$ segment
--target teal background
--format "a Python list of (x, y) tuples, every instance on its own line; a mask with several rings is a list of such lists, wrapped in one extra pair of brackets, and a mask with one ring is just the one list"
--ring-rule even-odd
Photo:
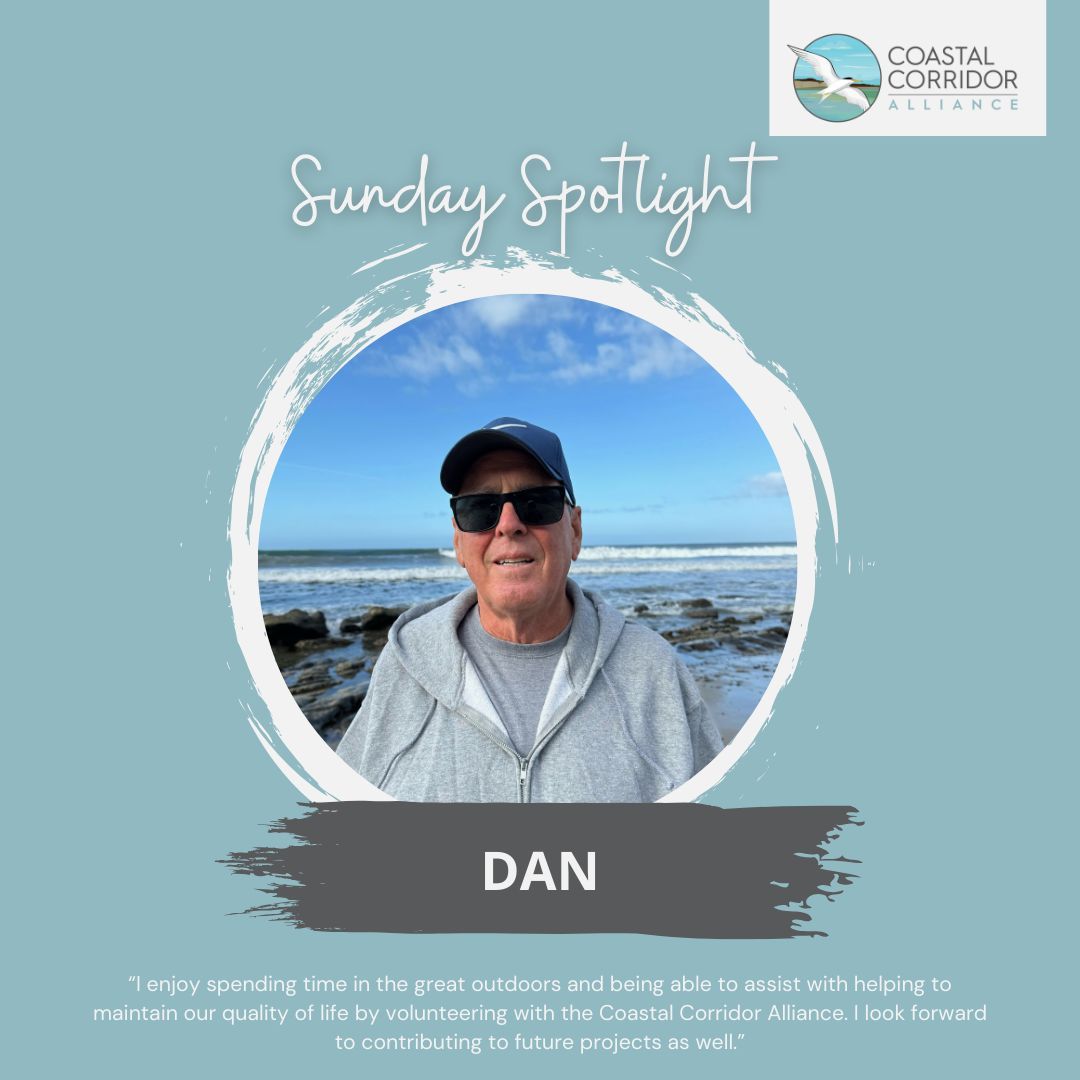
[[(369, 1057), (333, 1051), (332, 1030), (92, 1025), (90, 1008), (128, 1001), (127, 976), (377, 975), (942, 975), (954, 981), (950, 1004), (990, 1004), (990, 1023), (974, 1026), (761, 1025), (733, 1056), (619, 1056), (592, 1069), (774, 1077), (787, 1067), (818, 1076), (840, 1063), (885, 1077), (977, 1070), (985, 1077), (1042, 1072), (1066, 1047), (1073, 845), (1065, 830), (1076, 714), (1071, 671), (1076, 604), (1074, 480), (1075, 121), (1065, 83), (1076, 12), (1060, 3), (1049, 10), (1049, 135), (1043, 139), (769, 139), (765, 4), (577, 8), (557, 3), (511, 11), (502, 5), (290, 8), (184, 6), (164, 13), (126, 4), (9, 14), (4, 232), (9, 680), (8, 1016), (20, 1075), (177, 1076), (253, 1068), (266, 1077), (507, 1069), (507, 1057)], [(481, 253), (555, 247), (555, 232), (526, 229), (516, 217), (519, 160), (543, 151), (560, 174), (589, 180), (625, 137), (678, 177), (699, 177), (703, 154), (778, 153), (781, 160), (756, 174), (752, 217), (716, 212), (699, 220), (679, 266), (762, 358), (786, 367), (825, 444), (840, 504), (837, 564), (823, 561), (807, 647), (769, 725), (710, 800), (726, 805), (854, 803), (867, 823), (840, 846), (863, 861), (859, 881), (819, 916), (829, 938), (786, 942), (705, 942), (627, 937), (323, 936), (232, 913), (259, 901), (253, 880), (232, 877), (214, 860), (264, 840), (263, 824), (293, 811), (298, 795), (258, 746), (243, 709), (251, 690), (225, 596), (226, 524), (233, 472), (268, 369), (276, 370), (311, 333), (318, 313), (355, 299), (352, 271), (395, 244), (426, 241), (433, 261), (455, 257), (462, 223), (368, 215), (296, 228), (289, 162), (311, 151), (333, 177), (408, 182), (425, 150), (441, 176), (512, 193), (486, 230)], [(598, 250), (616, 267), (653, 273), (670, 222), (613, 213), (572, 220), (571, 251)], [(810, 250), (825, 238), (853, 269), (853, 289), (814, 281)], [(542, 1057), (511, 1062), (518, 1075), (585, 1070), (585, 1062)], [(838, 196), (834, 175), (858, 178)]]

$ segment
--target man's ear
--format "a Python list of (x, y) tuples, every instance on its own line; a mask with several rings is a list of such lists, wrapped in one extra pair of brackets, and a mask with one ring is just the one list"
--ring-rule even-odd
[(463, 567), (466, 565), (463, 558), (460, 546), (460, 540), (461, 534), (452, 517), (453, 537), (453, 545), (458, 563)]
[(570, 521), (573, 537), (572, 556), (572, 560), (576, 560), (580, 552), (582, 544), (582, 522), (581, 509), (578, 505), (571, 508)]

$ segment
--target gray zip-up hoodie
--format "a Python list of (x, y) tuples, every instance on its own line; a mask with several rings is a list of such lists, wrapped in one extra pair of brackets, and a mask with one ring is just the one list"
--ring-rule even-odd
[(694, 775), (719, 753), (723, 745), (691, 675), (666, 641), (648, 628), (630, 622), (598, 596), (567, 580), (567, 590), (575, 608), (570, 634), (543, 706), (534, 745), (526, 756), (518, 755), (458, 638), (457, 627), (476, 601), (475, 589), (409, 609), (394, 623), (361, 708), (339, 745), (338, 754), (378, 789), (403, 800), (446, 802), (646, 802), (660, 798)]

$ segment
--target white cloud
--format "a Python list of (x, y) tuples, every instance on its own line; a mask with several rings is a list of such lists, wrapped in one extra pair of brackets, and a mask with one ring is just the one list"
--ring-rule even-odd
[(636, 505), (612, 507), (587, 507), (585, 512), (590, 516), (598, 514), (610, 514), (655, 513), (663, 509), (663, 504), (657, 503), (646, 505)]
[(510, 331), (533, 327), (544, 329), (557, 325), (583, 324), (587, 321), (589, 306), (567, 298), (533, 295), (507, 295), (483, 298), (456, 306), (453, 310), (454, 323), (462, 334), (468, 337), (480, 335), (503, 335)]
[(469, 307), (469, 313), (481, 322), (487, 330), (493, 333), (501, 333), (526, 319), (536, 303), (536, 297), (525, 295), (507, 295), (490, 297), (474, 301)]
[(546, 340), (549, 353), (558, 360), (565, 362), (574, 359), (576, 355), (576, 349), (571, 339), (561, 330), (555, 329), (548, 332)]
[(674, 339), (657, 337), (652, 340), (647, 339), (634, 343), (630, 350), (630, 362), (626, 370), (627, 377), (632, 381), (640, 381), (653, 376), (671, 377), (699, 369), (702, 362), (699, 357)]
[(745, 481), (739, 488), (731, 493), (711, 496), (710, 499), (723, 501), (759, 498), (787, 497), (787, 489), (782, 473), (778, 471), (752, 476)]
[(368, 365), (367, 371), (378, 374), (403, 374), (422, 381), (428, 381), (442, 374), (458, 375), (483, 373), (485, 359), (481, 352), (459, 335), (454, 335), (444, 341), (424, 334), (403, 350), (378, 363)]
[(583, 380), (607, 376), (617, 372), (620, 366), (620, 356), (617, 347), (601, 342), (592, 358), (577, 357), (563, 360), (555, 367), (545, 372), (544, 375), (562, 382), (573, 383)]
[(626, 320), (624, 316), (617, 318), (607, 310), (603, 310), (593, 318), (593, 332), (598, 336), (624, 335), (626, 331)]
[(787, 495), (787, 490), (782, 473), (777, 471), (751, 477), (744, 486), (743, 494), (753, 497), (775, 497)]
[(427, 382), (441, 376), (453, 376), (459, 391), (472, 396), (501, 382), (531, 382), (548, 379), (571, 385), (585, 380), (622, 379), (634, 382), (678, 376), (698, 369), (703, 362), (688, 348), (650, 325), (602, 307), (554, 297), (517, 295), (484, 298), (454, 308), (451, 322), (439, 333), (418, 333), (404, 348), (368, 363), (366, 371), (383, 376), (396, 375)]
[[(654, 377), (674, 377), (697, 369), (703, 361), (682, 344), (654, 329), (635, 324), (620, 326), (604, 318), (607, 329), (614, 339), (597, 342), (595, 353), (591, 358), (576, 357), (569, 362), (561, 362), (549, 373), (551, 377), (566, 382), (576, 382), (586, 378), (619, 377), (638, 382)], [(597, 320), (594, 330), (598, 330), (601, 320)]]

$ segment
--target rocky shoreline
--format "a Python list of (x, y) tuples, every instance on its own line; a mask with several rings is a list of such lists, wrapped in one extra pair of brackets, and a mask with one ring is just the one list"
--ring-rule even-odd
[[(294, 609), (282, 614), (264, 616), (265, 627), (276, 661), (298, 706), (329, 746), (335, 748), (358, 710), (367, 691), (373, 666), (387, 641), (390, 626), (407, 607), (379, 607), (375, 605), (341, 621), (337, 634), (331, 634), (324, 612)], [(727, 648), (740, 657), (775, 653), (778, 657), (786, 642), (791, 620), (790, 608), (770, 618), (757, 614), (735, 616), (705, 597), (679, 601), (677, 611), (652, 609), (639, 603), (627, 617), (653, 627), (691, 662), (693, 654)]]
[(342, 621), (337, 635), (331, 635), (323, 612), (294, 609), (282, 615), (265, 615), (264, 623), (275, 659), (298, 706), (329, 746), (335, 748), (358, 710), (368, 689), (372, 669), (387, 640), (390, 626), (406, 608), (371, 607)]
[[(723, 613), (709, 599), (699, 598), (680, 602), (684, 617), (691, 621), (685, 626), (658, 631), (677, 649), (687, 651), (709, 651), (729, 645), (742, 653), (758, 653), (782, 650), (788, 636), (792, 612), (786, 609), (770, 625), (762, 625), (765, 621), (764, 615), (751, 615), (740, 617)], [(645, 604), (635, 606), (635, 615), (647, 621), (651, 613)]]

